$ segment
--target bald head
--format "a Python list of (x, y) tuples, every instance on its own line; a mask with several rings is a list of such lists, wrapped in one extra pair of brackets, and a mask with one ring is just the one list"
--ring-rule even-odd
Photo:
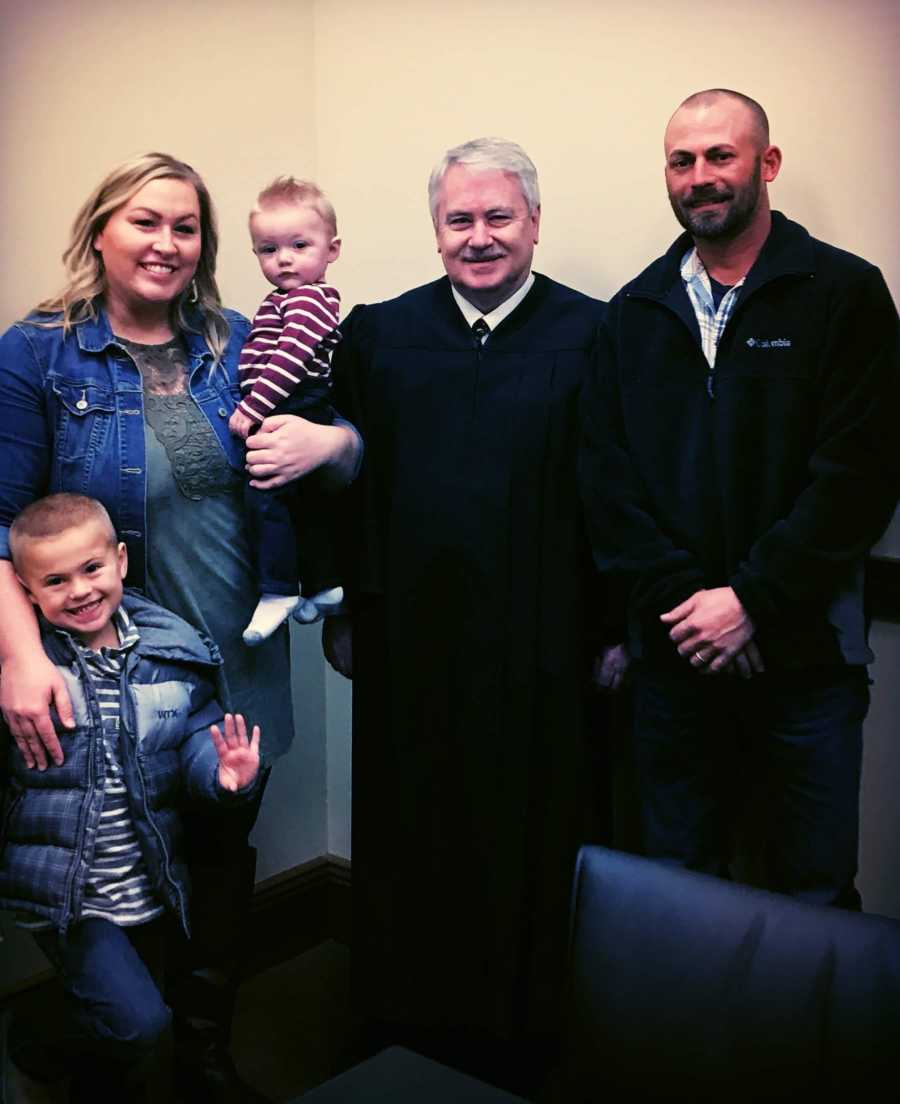
[(666, 134), (678, 115), (686, 109), (700, 110), (717, 107), (724, 101), (731, 101), (745, 111), (757, 146), (761, 149), (769, 145), (769, 122), (765, 111), (759, 103), (747, 95), (733, 90), (717, 88), (696, 92), (685, 99), (676, 110), (669, 122)]

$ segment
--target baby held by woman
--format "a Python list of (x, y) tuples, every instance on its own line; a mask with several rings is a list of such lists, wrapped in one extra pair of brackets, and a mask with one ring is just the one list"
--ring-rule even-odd
[[(283, 175), (260, 193), (248, 219), (253, 248), (264, 276), (274, 286), (257, 311), (238, 363), (242, 397), (229, 422), (230, 431), (244, 439), (264, 428), (264, 420), (272, 415), (295, 414), (318, 424), (331, 424), (335, 415), (328, 401), (331, 354), (342, 337), (338, 328), (340, 295), (325, 279), (326, 269), (341, 253), (333, 206), (316, 185)], [(314, 476), (271, 491), (246, 484), (245, 505), (256, 559), (261, 598), (242, 638), (252, 647), (268, 637), (292, 613), (298, 621), (309, 622), (339, 611), (344, 596), (336, 575), (330, 497), (316, 487)], [(304, 598), (298, 594), (298, 577)]]

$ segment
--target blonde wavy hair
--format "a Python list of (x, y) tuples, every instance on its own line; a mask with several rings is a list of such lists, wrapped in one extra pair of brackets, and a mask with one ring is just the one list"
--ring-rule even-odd
[[(193, 280), (170, 304), (170, 321), (174, 331), (202, 332), (217, 364), (227, 345), (229, 330), (215, 277), (218, 236), (215, 212), (209, 192), (201, 177), (191, 166), (167, 154), (151, 152), (124, 162), (113, 168), (86, 200), (73, 222), (69, 244), (62, 256), (68, 279), (58, 294), (39, 303), (35, 311), (59, 315), (56, 319), (36, 323), (46, 327), (61, 326), (66, 334), (77, 324), (97, 317), (97, 307), (106, 290), (106, 279), (102, 256), (94, 247), (95, 239), (105, 226), (110, 216), (151, 180), (172, 177), (190, 183), (197, 193), (200, 212), (201, 252)], [(200, 328), (191, 322), (191, 315), (198, 313), (202, 321)]]

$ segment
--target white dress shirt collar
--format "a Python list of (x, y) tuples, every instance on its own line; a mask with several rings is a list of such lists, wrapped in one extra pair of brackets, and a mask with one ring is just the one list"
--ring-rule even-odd
[(455, 287), (451, 285), (452, 294), (470, 329), (479, 318), (483, 318), (492, 332), (524, 299), (533, 285), (535, 278), (533, 272), (529, 272), (528, 276), (520, 288), (491, 312), (484, 314), (464, 297)]

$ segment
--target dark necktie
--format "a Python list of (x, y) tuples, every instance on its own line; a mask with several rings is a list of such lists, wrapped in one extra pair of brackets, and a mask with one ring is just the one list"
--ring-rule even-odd
[(490, 333), (490, 328), (483, 318), (479, 318), (472, 324), (471, 331), (473, 336), (473, 340), (476, 348), (480, 348), (484, 343)]

